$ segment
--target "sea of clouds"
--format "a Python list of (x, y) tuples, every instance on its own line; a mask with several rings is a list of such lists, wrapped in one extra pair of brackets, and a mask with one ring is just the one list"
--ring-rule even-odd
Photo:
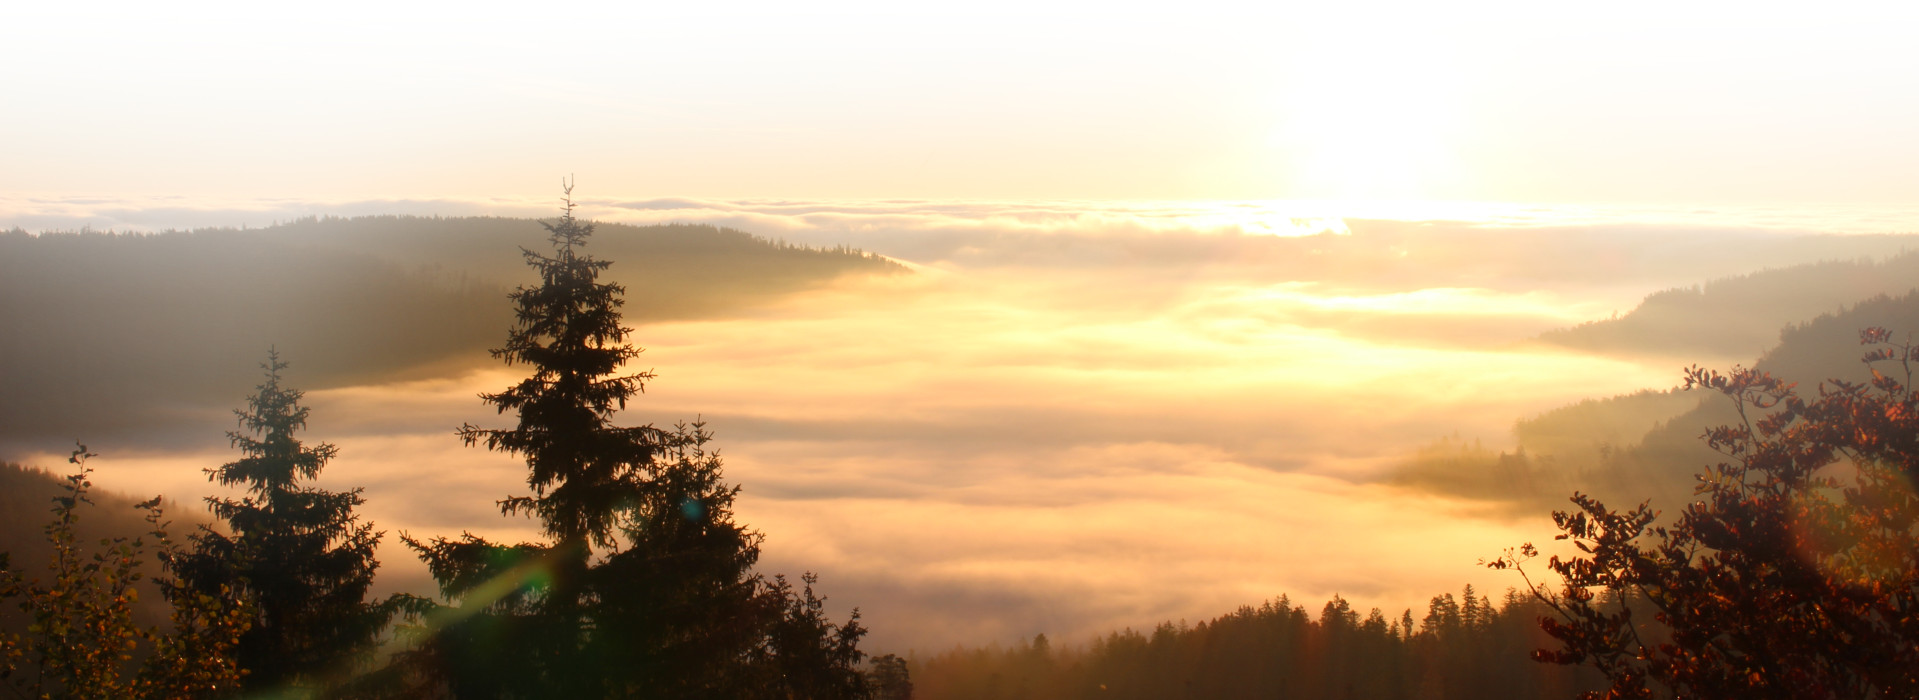
[[(1041, 633), (1067, 644), (1119, 627), (1208, 618), (1285, 593), (1314, 604), (1335, 594), (1394, 613), (1468, 582), (1495, 591), (1520, 582), (1475, 565), (1510, 545), (1551, 539), (1546, 512), (1528, 516), (1392, 486), (1384, 477), (1411, 450), (1447, 435), (1502, 443), (1515, 419), (1586, 398), (1674, 385), (1677, 368), (1544, 349), (1524, 341), (1543, 331), (1607, 316), (1655, 290), (1804, 259), (1807, 233), (1898, 231), (1914, 212), (1858, 209), (1748, 211), (1470, 206), (1352, 209), (1309, 203), (831, 202), (582, 198), (578, 214), (601, 221), (713, 223), (805, 245), (861, 247), (911, 264), (915, 274), (845, 279), (733, 317), (643, 325), (632, 340), (647, 349), (634, 366), (660, 373), (622, 422), (706, 421), (741, 492), (738, 518), (765, 533), (764, 572), (817, 571), (835, 610), (862, 608), (874, 651), (938, 651), (954, 644), (1003, 643)], [(309, 437), (341, 446), (322, 484), (366, 488), (365, 514), (387, 531), (381, 589), (429, 592), (423, 572), (392, 534), (532, 538), (530, 522), (500, 517), (494, 500), (524, 491), (524, 464), (458, 444), (451, 431), (460, 424), (508, 425), (475, 395), (512, 384), (518, 369), (501, 367), (461, 376), (313, 391)], [(0, 227), (137, 231), (265, 225), (301, 217), (379, 214), (554, 216), (551, 199), (229, 203), (0, 198)], [(212, 491), (199, 470), (232, 459), (219, 425), (200, 446), (97, 446), (103, 486), (187, 501)], [(1883, 241), (1855, 235), (1814, 247), (1839, 254), (1885, 254)], [(63, 454), (51, 449), (29, 460), (56, 467)]]

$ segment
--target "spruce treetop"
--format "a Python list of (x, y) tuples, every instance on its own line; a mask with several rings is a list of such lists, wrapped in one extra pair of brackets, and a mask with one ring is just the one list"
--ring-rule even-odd
[(484, 443), (488, 449), (523, 456), (530, 466), (527, 484), (534, 494), (499, 500), (502, 512), (538, 515), (547, 533), (559, 540), (613, 546), (618, 498), (646, 479), (667, 438), (664, 432), (651, 426), (624, 428), (613, 426), (610, 415), (643, 389), (652, 372), (620, 374), (622, 365), (642, 351), (625, 343), (630, 329), (620, 323), (625, 287), (597, 279), (611, 264), (583, 252), (594, 226), (575, 218), (568, 184), (564, 215), (557, 222), (542, 222), (554, 247), (551, 256), (522, 248), (527, 264), (539, 274), (539, 286), (517, 288), (509, 297), (515, 305), (517, 321), (504, 346), (490, 353), (510, 365), (531, 365), (532, 374), (504, 391), (480, 395), (502, 414), (513, 410), (520, 420), (514, 429), (485, 429), (466, 423), (457, 432), (467, 445)]
[(281, 386), (280, 372), (289, 365), (280, 359), (277, 350), (270, 350), (268, 361), (260, 366), (266, 370), (266, 379), (248, 399), (248, 409), (235, 411), (241, 431), (229, 431), (227, 435), (232, 445), (246, 455), (239, 460), (206, 470), (210, 478), (225, 486), (244, 484), (255, 497), (268, 497), (291, 489), (296, 479), (313, 479), (337, 452), (337, 447), (326, 443), (306, 448), (293, 434), (305, 428), (309, 410), (299, 404), (304, 392)]

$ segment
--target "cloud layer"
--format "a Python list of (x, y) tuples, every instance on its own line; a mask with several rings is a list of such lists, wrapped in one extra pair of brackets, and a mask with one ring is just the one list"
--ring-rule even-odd
[[(1418, 441), (1456, 430), (1498, 435), (1513, 415), (1590, 395), (1628, 390), (1663, 377), (1604, 359), (1474, 348), (1471, 336), (1420, 344), (1399, 333), (1377, 343), (1354, 331), (1375, 315), (1417, 317), (1443, 337), (1446, 318), (1484, 319), (1528, 329), (1564, 322), (1535, 298), (1450, 290), (1375, 297), (1318, 297), (1295, 286), (1218, 288), (1103, 272), (1063, 270), (1037, 281), (1025, 273), (965, 272), (848, 281), (838, 288), (797, 296), (750, 319), (656, 324), (639, 329), (640, 365), (662, 373), (626, 420), (659, 423), (702, 417), (719, 435), (732, 479), (745, 486), (740, 519), (768, 533), (765, 571), (819, 570), (836, 605), (860, 605), (875, 629), (874, 648), (894, 650), (1007, 640), (1040, 632), (1075, 640), (1111, 627), (1204, 616), (1283, 592), (1406, 607), (1466, 579), (1493, 586), (1469, 562), (1529, 535), (1514, 523), (1468, 517), (1473, 507), (1399, 492), (1371, 483)], [(524, 465), (458, 445), (450, 430), (463, 422), (499, 423), (474, 394), (508, 385), (512, 372), (490, 370), (454, 379), (314, 392), (311, 434), (343, 448), (326, 482), (367, 487), (367, 514), (384, 529), (422, 535), (486, 534), (531, 537), (528, 522), (501, 519), (492, 501), (523, 490)], [(142, 455), (103, 447), (101, 483), (128, 490), (205, 493), (197, 469), (231, 458), (220, 449)], [(390, 541), (382, 586), (423, 588), (418, 566)]]

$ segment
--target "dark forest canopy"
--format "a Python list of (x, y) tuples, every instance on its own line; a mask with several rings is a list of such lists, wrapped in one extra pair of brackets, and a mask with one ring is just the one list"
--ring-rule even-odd
[[(248, 378), (232, 368), (250, 366), (271, 346), (299, 353), (303, 386), (318, 389), (401, 378), (441, 376), (479, 364), (512, 320), (504, 295), (526, 275), (517, 255), (499, 254), (543, 236), (536, 221), (498, 218), (379, 217), (306, 219), (258, 230), (213, 229), (152, 234), (0, 232), (0, 351), (0, 454), (25, 441), (80, 434), (122, 442), (164, 442), (199, 433), (180, 427), (220, 419), (233, 399), (246, 393)], [(696, 225), (629, 226), (608, 224), (594, 242), (600, 255), (626, 261), (612, 276), (646, 302), (627, 309), (629, 319), (643, 321), (725, 316), (846, 274), (891, 274), (905, 268), (855, 250), (796, 247), (730, 229)]]
[(1001, 700), (1219, 698), (1351, 698), (1356, 700), (1520, 698), (1565, 698), (1600, 685), (1599, 674), (1589, 669), (1531, 662), (1528, 653), (1551, 642), (1536, 624), (1547, 608), (1510, 589), (1497, 602), (1467, 586), (1458, 597), (1449, 592), (1434, 597), (1425, 610), (1387, 613), (1375, 608), (1363, 614), (1337, 595), (1314, 613), (1285, 596), (1196, 624), (1165, 622), (1147, 633), (1128, 629), (1101, 636), (1086, 646), (1056, 646), (1043, 635), (1010, 647), (962, 648), (908, 659), (914, 699), (924, 700), (996, 698)]

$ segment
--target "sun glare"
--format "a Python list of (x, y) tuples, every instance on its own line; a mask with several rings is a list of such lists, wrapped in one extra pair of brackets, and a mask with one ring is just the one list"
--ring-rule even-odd
[(1275, 100), (1281, 120), (1268, 139), (1284, 162), (1294, 196), (1349, 200), (1410, 200), (1446, 198), (1457, 175), (1448, 140), (1456, 125), (1458, 97), (1448, 60), (1416, 37), (1384, 36), (1362, 48), (1327, 38), (1305, 41), (1294, 55), (1299, 64)]

